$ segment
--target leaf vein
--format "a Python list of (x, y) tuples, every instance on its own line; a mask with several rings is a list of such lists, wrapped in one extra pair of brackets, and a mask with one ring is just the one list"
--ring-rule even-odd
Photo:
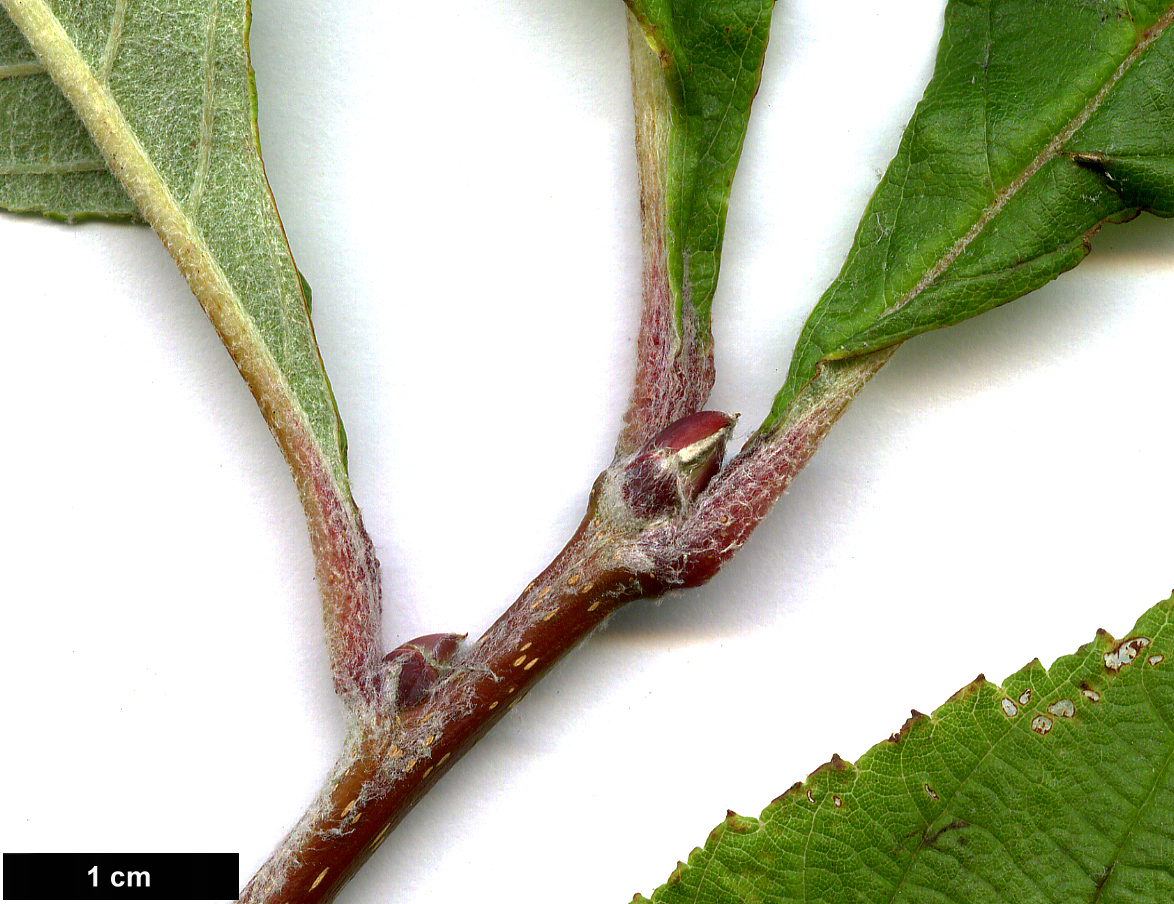
[(216, 19), (218, 11), (218, 0), (212, 0), (208, 13), (205, 34), (204, 57), (202, 62), (203, 72), (203, 92), (200, 123), (197, 144), (197, 163), (190, 192), (185, 205), (188, 215), (194, 218), (201, 206), (211, 163), (211, 154), (213, 139), (213, 126), (215, 114), (215, 70), (214, 63), (216, 32)]
[(104, 161), (95, 158), (72, 161), (50, 162), (12, 162), (5, 164), (0, 164), (0, 175), (6, 176), (29, 175), (59, 175), (105, 171), (107, 168)]
[(28, 61), (30, 62), (16, 63), (0, 66), (0, 79), (45, 74), (46, 70), (39, 62)]
[(99, 83), (105, 86), (109, 85), (111, 75), (123, 34), (127, 8), (129, 0), (117, 0), (111, 20), (110, 31), (101, 61), (95, 74)]

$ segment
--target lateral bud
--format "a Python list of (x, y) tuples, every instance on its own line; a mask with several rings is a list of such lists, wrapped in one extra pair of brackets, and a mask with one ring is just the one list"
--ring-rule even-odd
[(397, 709), (411, 708), (423, 701), (431, 687), (442, 677), (451, 671), (451, 663), (466, 635), (460, 634), (436, 633), (421, 636), (402, 644), (384, 656), (383, 661), (389, 675), (398, 665), (398, 671), (395, 675), (395, 686), (394, 701)]
[(655, 436), (635, 455), (613, 466), (605, 474), (606, 492), (638, 522), (647, 522), (675, 514), (695, 499), (721, 467), (724, 452), (736, 419), (721, 412), (703, 411), (675, 421)]

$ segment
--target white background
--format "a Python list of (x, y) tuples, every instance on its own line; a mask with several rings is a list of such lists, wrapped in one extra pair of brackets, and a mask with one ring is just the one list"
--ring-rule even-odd
[[(1106, 629), (1119, 636), (1171, 589), (1170, 366), (1174, 223), (1147, 216), (1101, 235), (1084, 265), (1027, 299), (906, 345), (865, 391), (742, 554), (702, 591), (632, 605), (561, 665), (423, 801), (338, 900), (621, 902), (652, 891), (730, 809), (752, 815), (836, 752), (850, 760), (981, 673), (998, 682), (1036, 656), (1047, 663)], [(639, 270), (638, 222), (624, 14), (619, 0), (489, 0), (459, 4), (254, 2), (253, 51), (268, 172), (297, 261), (314, 288), (316, 329), (349, 434), (354, 489), (384, 565), (388, 645), (428, 631), (482, 631), (570, 535), (594, 474), (607, 464), (632, 377)], [(245, 387), (156, 239), (145, 229), (0, 218), (0, 250), (5, 282), (3, 599), (0, 849), (7, 851), (239, 851), (245, 881), (310, 800), (341, 741), (342, 718), (331, 691), (302, 516), (288, 473)], [(804, 316), (840, 267), (861, 212), (930, 76), (944, 3), (932, 0), (887, 5), (784, 0), (777, 7), (764, 79), (734, 190), (715, 320), (719, 378), (711, 406), (741, 413), (738, 442), (765, 417)]]

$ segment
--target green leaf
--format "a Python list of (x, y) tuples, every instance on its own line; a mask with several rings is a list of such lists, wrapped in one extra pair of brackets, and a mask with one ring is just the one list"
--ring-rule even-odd
[(1088, 252), (1088, 239), (1104, 222), (1119, 222), (1147, 209), (1169, 217), (1174, 211), (1174, 41), (1172, 4), (1099, 0), (951, 0), (933, 77), (904, 134), (899, 150), (866, 209), (843, 270), (815, 307), (800, 337), (787, 379), (760, 431), (777, 428), (798, 393), (827, 361), (854, 357), (898, 343), (922, 332), (953, 324), (1024, 295), (1077, 264)]
[(663, 132), (664, 147), (658, 149), (665, 213), (665, 257), (680, 336), (686, 334), (681, 324), (685, 304), (697, 314), (697, 340), (709, 344), (710, 313), (717, 283), (723, 236), (732, 182), (748, 126), (751, 103), (759, 87), (774, 0), (626, 0), (653, 51), (660, 61), (668, 94), (669, 128)]
[[(248, 384), (292, 470), (307, 515), (324, 602), (328, 639), (338, 689), (352, 701), (372, 698), (379, 639), (378, 565), (349, 490), (344, 432), (313, 334), (305, 285), (294, 264), (260, 158), (253, 83), (248, 54), (249, 9), (246, 0), (178, 0), (160, 5), (119, 1), (98, 7), (87, 0), (2, 0), (6, 10), (89, 133), (107, 165), (167, 247)], [(17, 141), (23, 123), (16, 117), (0, 120), (5, 142)]]
[(1125, 640), (1117, 641), (1101, 630), (1094, 641), (1045, 670), (1037, 659), (997, 687), (981, 676), (928, 716), (915, 712), (899, 733), (866, 752), (854, 765), (836, 757), (769, 805), (758, 820), (731, 814), (651, 898), (659, 904), (703, 900), (710, 904), (753, 901), (888, 902), (961, 901), (996, 904), (1174, 901), (1174, 670), (1174, 601), (1172, 597), (1148, 610)]
[(134, 218), (138, 210), (111, 173), (78, 116), (55, 85), (7, 14), (0, 16), (0, 121), (4, 126), (5, 141), (0, 146), (0, 208), (18, 212), (36, 212), (71, 220), (88, 216)]

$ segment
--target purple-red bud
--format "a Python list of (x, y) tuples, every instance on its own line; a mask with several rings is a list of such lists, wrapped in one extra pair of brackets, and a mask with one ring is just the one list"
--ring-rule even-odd
[(694, 445), (707, 442), (712, 438), (720, 436), (724, 450), (724, 443), (728, 438), (728, 432), (733, 426), (736, 419), (722, 412), (710, 411), (703, 411), (682, 418), (668, 425), (646, 444), (646, 449), (662, 447), (681, 452)]
[(624, 502), (635, 516), (644, 520), (650, 520), (672, 512), (696, 498), (720, 468), (726, 444), (736, 420), (721, 412), (703, 411), (675, 421), (655, 436), (626, 464), (621, 467), (619, 489)]
[(384, 656), (383, 661), (390, 666), (399, 665), (395, 696), (396, 707), (401, 709), (413, 707), (423, 701), (428, 691), (442, 675), (451, 670), (447, 667), (455, 655), (465, 635), (437, 633), (420, 636), (401, 645)]
[(466, 635), (462, 634), (440, 633), (434, 633), (421, 636), (407, 642), (404, 646), (411, 646), (441, 663), (445, 663), (452, 659)]
[(394, 658), (402, 660), (396, 686), (396, 703), (398, 708), (409, 708), (421, 702), (426, 695), (429, 688), (435, 683), (439, 676), (438, 670), (427, 662), (421, 653), (415, 650), (403, 649), (395, 652), (401, 654)]

